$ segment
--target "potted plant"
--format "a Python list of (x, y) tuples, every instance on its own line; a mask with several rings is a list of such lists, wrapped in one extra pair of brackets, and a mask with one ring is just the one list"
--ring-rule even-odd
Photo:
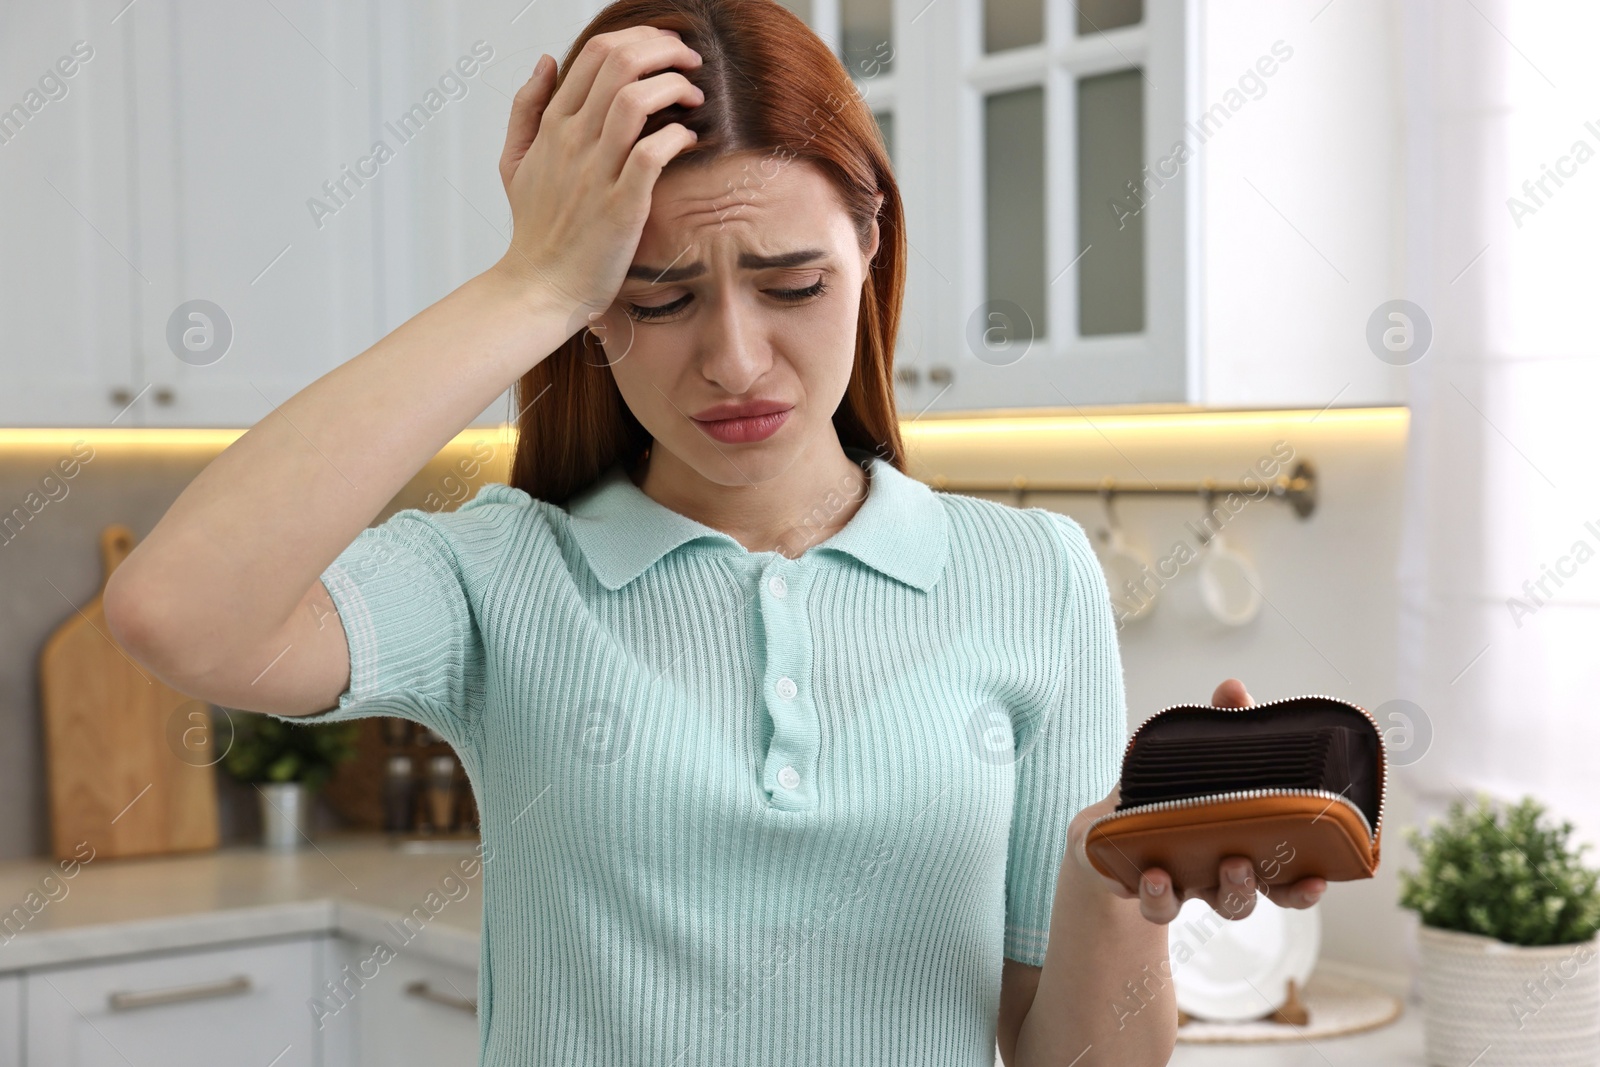
[(1481, 793), (1474, 802), (1452, 801), (1445, 820), (1431, 820), (1427, 834), (1412, 826), (1404, 834), (1421, 859), (1417, 871), (1401, 871), (1401, 905), (1418, 913), (1426, 1055), (1429, 1065), (1537, 1065), (1541, 1067), (1592, 1067), (1600, 1061), (1600, 874), (1578, 862), (1587, 845), (1569, 849), (1570, 821), (1554, 828), (1543, 821), (1545, 809), (1530, 796), (1502, 809)]
[(230, 776), (257, 789), (261, 811), (263, 844), (270, 848), (293, 849), (309, 838), (309, 812), (316, 793), (339, 764), (355, 756), (358, 724), (350, 721), (333, 723), (290, 723), (262, 714), (233, 716), (233, 736), (222, 761)]

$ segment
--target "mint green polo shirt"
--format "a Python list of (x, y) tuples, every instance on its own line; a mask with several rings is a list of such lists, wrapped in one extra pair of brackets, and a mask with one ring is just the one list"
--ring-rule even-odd
[[(1082, 527), (1056, 512), (937, 492), (874, 455), (850, 449), (869, 476), (867, 496), (845, 527), (794, 559), (759, 551), (650, 499), (616, 466), (562, 508), (493, 482), (452, 513), (403, 510), (361, 534), (322, 575), (349, 640), (352, 682), (333, 709), (289, 723), (397, 715), (433, 728), (458, 751), (478, 802), (483, 836), (479, 1062), (492, 1067), (753, 1064), (992, 1067), (1003, 956), (1042, 966), (1069, 820), (1114, 786), (1126, 737), (1126, 702), (1115, 625), (1105, 581)], [(840, 512), (843, 497), (819, 502), (819, 515)]]

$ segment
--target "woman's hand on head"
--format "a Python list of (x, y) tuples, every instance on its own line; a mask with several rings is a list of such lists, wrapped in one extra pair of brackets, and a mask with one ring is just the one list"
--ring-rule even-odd
[(514, 96), (499, 170), (513, 214), (513, 234), (507, 253), (494, 268), (523, 285), (543, 286), (554, 300), (575, 313), (574, 330), (589, 316), (608, 309), (620, 289), (647, 220), (655, 180), (673, 157), (696, 141), (682, 123), (673, 123), (642, 139), (638, 136), (652, 113), (672, 104), (696, 106), (705, 100), (702, 91), (672, 67), (697, 68), (702, 60), (673, 30), (636, 26), (591, 37), (556, 90), (557, 63), (542, 56), (529, 80)]
[[(1216, 913), (1227, 919), (1243, 919), (1254, 910), (1258, 886), (1254, 864), (1247, 856), (1225, 856), (1219, 864), (1217, 885), (1203, 889), (1188, 889), (1175, 894), (1169, 873), (1158, 867), (1144, 870), (1136, 893), (1096, 870), (1088, 859), (1086, 847), (1088, 827), (1098, 818), (1114, 811), (1120, 800), (1120, 779), (1105, 798), (1080, 810), (1068, 828), (1069, 848), (1081, 869), (1120, 899), (1139, 898), (1141, 914), (1152, 923), (1165, 924), (1176, 918), (1184, 901), (1195, 898), (1204, 899)], [(1315, 904), (1328, 884), (1322, 877), (1307, 877), (1290, 884), (1262, 891), (1281, 907), (1301, 909)], [(1217, 707), (1246, 707), (1254, 704), (1241, 681), (1228, 678), (1215, 689), (1211, 703)]]

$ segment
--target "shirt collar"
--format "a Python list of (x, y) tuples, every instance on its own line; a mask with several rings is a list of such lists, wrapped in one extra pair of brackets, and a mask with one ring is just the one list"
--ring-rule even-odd
[[(885, 575), (924, 591), (931, 589), (942, 573), (947, 553), (948, 537), (946, 512), (932, 489), (874, 454), (852, 447), (845, 450), (858, 464), (870, 456), (868, 495), (842, 530), (807, 550), (843, 552)], [(573, 535), (590, 568), (605, 587), (614, 590), (626, 585), (676, 548), (693, 541), (716, 542), (747, 553), (732, 535), (700, 523), (659, 503), (635, 486), (619, 462), (567, 503)]]

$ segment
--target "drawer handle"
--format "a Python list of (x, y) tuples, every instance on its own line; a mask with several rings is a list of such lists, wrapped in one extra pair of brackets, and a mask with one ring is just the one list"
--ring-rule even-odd
[(108, 995), (108, 1003), (111, 1010), (122, 1011), (158, 1005), (184, 1002), (212, 997), (232, 995), (247, 992), (253, 987), (248, 975), (237, 975), (227, 979), (202, 984), (145, 991), (123, 992), (113, 992)]
[(434, 989), (425, 981), (414, 981), (405, 986), (405, 992), (409, 995), (424, 999), (477, 1016), (477, 1005), (476, 1001)]

